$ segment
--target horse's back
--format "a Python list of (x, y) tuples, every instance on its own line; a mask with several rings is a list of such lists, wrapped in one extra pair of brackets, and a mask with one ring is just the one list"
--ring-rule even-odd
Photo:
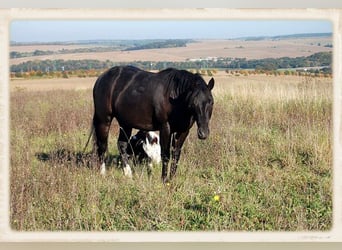
[[(109, 92), (107, 91), (112, 88), (113, 85), (119, 83), (123, 83), (133, 77), (134, 74), (141, 71), (141, 70), (135, 67), (131, 66), (116, 66), (109, 69), (100, 75), (97, 80), (94, 86), (93, 90), (94, 94), (100, 94), (102, 90), (103, 91)], [(120, 78), (121, 79), (120, 81), (116, 81)]]
[(97, 80), (94, 87), (94, 96), (95, 112), (97, 112), (108, 117), (116, 117), (119, 123), (139, 129), (151, 130), (156, 128), (157, 126), (158, 119), (155, 114), (155, 108), (160, 106), (160, 101), (163, 97), (162, 93), (163, 86), (157, 74), (144, 71), (132, 66), (122, 66), (118, 67), (113, 67), (102, 74)]

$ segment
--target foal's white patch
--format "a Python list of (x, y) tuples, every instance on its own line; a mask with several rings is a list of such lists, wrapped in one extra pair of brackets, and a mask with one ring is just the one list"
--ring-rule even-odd
[(100, 171), (101, 175), (105, 175), (106, 170), (105, 163), (102, 163), (100, 169)]
[(130, 164), (126, 164), (124, 168), (123, 167), (124, 175), (130, 178), (132, 178), (132, 171), (130, 166), (128, 165)]
[(149, 132), (150, 138), (157, 138), (156, 143), (150, 143), (148, 139), (149, 138), (146, 138), (146, 142), (143, 144), (143, 148), (146, 153), (153, 163), (159, 164), (161, 161), (161, 150), (159, 142), (159, 136), (155, 133), (151, 131)]

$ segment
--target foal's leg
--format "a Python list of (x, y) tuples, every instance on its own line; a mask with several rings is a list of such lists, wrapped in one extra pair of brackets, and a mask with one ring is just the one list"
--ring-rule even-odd
[(100, 164), (101, 164), (100, 168), (100, 172), (103, 176), (104, 175), (106, 170), (105, 167), (105, 154), (107, 150), (108, 142), (108, 135), (111, 122), (111, 120), (105, 121), (103, 121), (96, 116), (96, 114), (95, 113), (93, 120), (94, 127), (95, 129), (96, 139), (97, 153)]
[(173, 178), (176, 173), (179, 159), (180, 159), (181, 151), (182, 145), (183, 147), (184, 142), (187, 137), (189, 133), (189, 129), (188, 131), (181, 133), (175, 133), (177, 134), (173, 137), (172, 144), (173, 149), (172, 150), (172, 159), (170, 173), (170, 180)]
[(120, 155), (122, 159), (122, 163), (123, 171), (125, 176), (132, 177), (132, 173), (131, 168), (128, 162), (128, 157), (129, 157), (127, 153), (128, 142), (131, 135), (132, 129), (133, 128), (122, 128), (121, 126), (118, 141), (118, 147)]
[(151, 180), (152, 172), (153, 164), (151, 159), (149, 158), (148, 157), (146, 164), (147, 162), (147, 175), (149, 180)]

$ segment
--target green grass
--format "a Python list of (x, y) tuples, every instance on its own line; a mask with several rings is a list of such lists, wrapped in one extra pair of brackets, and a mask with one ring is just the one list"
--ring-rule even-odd
[(193, 128), (184, 146), (176, 178), (168, 185), (161, 184), (161, 166), (155, 166), (150, 181), (145, 166), (136, 166), (133, 180), (127, 179), (115, 164), (117, 155), (116, 142), (118, 132), (116, 122), (112, 124), (109, 146), (110, 165), (104, 178), (94, 167), (89, 148), (85, 156), (81, 153), (88, 136), (93, 109), (90, 91), (63, 91), (33, 92), (19, 91), (11, 93), (10, 102), (11, 127), (10, 132), (10, 222), (13, 230), (36, 231), (217, 231), (275, 231), (330, 230), (332, 226), (332, 91), (331, 81), (313, 78), (289, 78), (287, 84), (272, 82), (243, 83), (240, 78), (231, 84), (221, 83), (215, 93), (215, 103), (209, 140), (201, 141), (196, 138), (196, 129)]

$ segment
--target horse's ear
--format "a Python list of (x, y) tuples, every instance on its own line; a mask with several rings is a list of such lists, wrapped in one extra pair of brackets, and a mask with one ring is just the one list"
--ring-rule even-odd
[(210, 90), (212, 90), (214, 86), (214, 78), (211, 78), (208, 84), (209, 91)]

